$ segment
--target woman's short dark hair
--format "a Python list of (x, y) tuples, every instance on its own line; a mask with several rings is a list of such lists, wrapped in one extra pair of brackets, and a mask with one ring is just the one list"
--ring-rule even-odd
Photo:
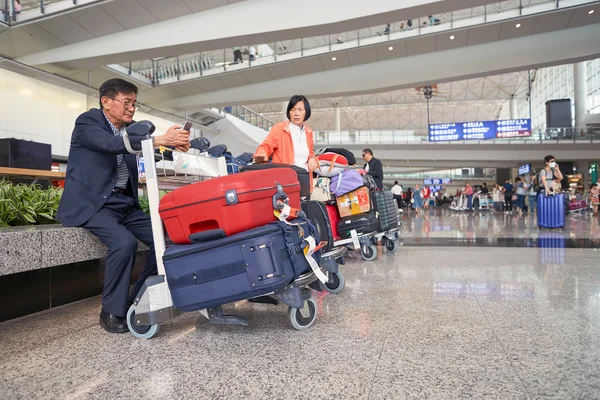
[(305, 96), (301, 95), (295, 95), (293, 96), (292, 96), (288, 104), (286, 114), (287, 118), (290, 119), (290, 112), (301, 100), (304, 104), (305, 110), (305, 114), (304, 121), (306, 121), (310, 118), (311, 114), (311, 108), (309, 103)]
[(103, 107), (101, 102), (103, 97), (114, 98), (120, 93), (125, 94), (138, 94), (138, 87), (135, 85), (123, 79), (118, 78), (114, 78), (108, 80), (103, 83), (99, 89), (99, 98), (100, 108), (104, 108)]
[(545, 160), (545, 163), (547, 163), (556, 158), (552, 155), (547, 155), (544, 160)]
[(521, 177), (517, 176), (515, 179), (515, 182), (521, 182), (522, 181)]

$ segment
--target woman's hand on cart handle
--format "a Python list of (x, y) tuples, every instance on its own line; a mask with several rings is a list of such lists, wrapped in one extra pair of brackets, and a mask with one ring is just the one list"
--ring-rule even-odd
[(254, 161), (259, 164), (262, 164), (267, 162), (266, 157), (261, 155), (257, 155), (254, 157)]

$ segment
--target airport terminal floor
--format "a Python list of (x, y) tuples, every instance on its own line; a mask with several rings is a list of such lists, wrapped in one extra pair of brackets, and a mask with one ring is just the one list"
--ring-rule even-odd
[[(99, 297), (0, 324), (0, 391), (3, 399), (184, 399), (275, 399), (338, 398), (343, 399), (558, 398), (598, 399), (600, 391), (600, 302), (598, 264), (598, 222), (589, 214), (568, 217), (565, 231), (538, 232), (531, 218), (487, 213), (461, 213), (430, 210), (426, 216), (404, 215), (403, 245), (396, 255), (383, 254), (370, 264), (352, 256), (342, 268), (348, 284), (340, 295), (318, 294), (319, 316), (314, 328), (300, 332), (289, 328), (285, 307), (241, 302), (227, 308), (250, 319), (249, 327), (212, 326), (197, 313), (187, 313), (163, 325), (156, 338), (140, 341), (129, 334), (109, 335), (98, 325)], [(544, 238), (560, 245), (544, 247)]]

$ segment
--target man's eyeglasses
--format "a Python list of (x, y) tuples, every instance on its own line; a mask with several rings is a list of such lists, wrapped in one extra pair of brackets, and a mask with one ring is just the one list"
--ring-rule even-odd
[(136, 103), (133, 103), (129, 100), (121, 100), (113, 98), (110, 98), (115, 101), (121, 102), (126, 109), (133, 107), (135, 111), (137, 111), (139, 110), (141, 106)]

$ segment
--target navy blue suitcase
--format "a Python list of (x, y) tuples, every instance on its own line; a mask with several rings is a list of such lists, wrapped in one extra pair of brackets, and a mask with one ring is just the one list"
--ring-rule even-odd
[[(291, 226), (279, 221), (225, 238), (203, 243), (171, 246), (167, 249), (163, 258), (168, 282), (175, 307), (182, 311), (191, 311), (209, 308), (270, 293), (285, 286), (293, 280), (311, 269), (303, 254), (302, 243), (308, 235), (315, 237), (315, 242), (319, 243), (318, 232), (308, 220), (299, 218), (292, 222), (299, 226)], [(313, 256), (318, 263), (320, 255), (315, 253)]]
[(563, 228), (565, 225), (565, 207), (564, 196), (563, 194), (559, 194), (551, 196), (547, 196), (543, 194), (539, 194), (537, 199), (538, 203), (538, 226), (541, 228)]

